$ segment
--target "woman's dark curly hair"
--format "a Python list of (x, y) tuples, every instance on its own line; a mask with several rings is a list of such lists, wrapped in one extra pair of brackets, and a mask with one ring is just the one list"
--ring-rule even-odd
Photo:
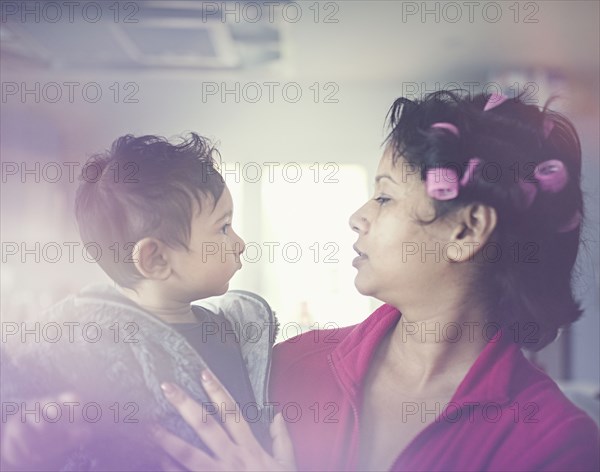
[(76, 198), (76, 215), (81, 237), (87, 247), (95, 247), (93, 256), (102, 268), (115, 282), (124, 287), (133, 288), (142, 277), (133, 263), (132, 251), (135, 243), (146, 237), (155, 237), (171, 247), (179, 247), (187, 249), (191, 232), (191, 225), (195, 208), (203, 211), (208, 198), (214, 206), (224, 192), (225, 184), (217, 169), (217, 163), (213, 156), (218, 153), (207, 139), (192, 132), (189, 137), (178, 144), (172, 143), (159, 136), (149, 135), (137, 137), (130, 135), (123, 136), (114, 141), (109, 151), (92, 156), (83, 167)]
[[(425, 179), (428, 169), (439, 167), (455, 169), (461, 178), (471, 157), (478, 157), (481, 161), (469, 183), (460, 189), (458, 197), (451, 200), (434, 200), (435, 218), (420, 223), (428, 224), (469, 203), (478, 202), (491, 206), (497, 211), (498, 221), (489, 243), (495, 245), (493, 260), (482, 261), (476, 257), (482, 271), (480, 291), (494, 310), (495, 321), (510, 328), (517, 342), (528, 350), (537, 351), (556, 339), (559, 329), (577, 320), (582, 312), (573, 295), (571, 284), (572, 273), (578, 251), (581, 225), (570, 231), (561, 232), (560, 228), (579, 212), (583, 215), (583, 199), (580, 186), (581, 168), (581, 146), (576, 130), (569, 120), (557, 112), (524, 103), (519, 97), (509, 99), (487, 111), (482, 111), (491, 96), (481, 94), (473, 97), (460, 91), (440, 91), (429, 94), (421, 100), (396, 99), (386, 118), (391, 131), (385, 140), (393, 152), (394, 165), (402, 158)], [(564, 189), (557, 193), (538, 192), (531, 206), (526, 207), (519, 181), (536, 182), (533, 172), (536, 165), (551, 159), (561, 160), (570, 178)], [(452, 123), (460, 130), (460, 137), (440, 128), (430, 128), (436, 122)], [(544, 131), (544, 120), (550, 120), (554, 126), (546, 138)]]

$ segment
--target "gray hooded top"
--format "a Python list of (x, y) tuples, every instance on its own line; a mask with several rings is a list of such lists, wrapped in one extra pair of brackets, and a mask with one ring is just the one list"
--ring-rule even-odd
[[(93, 440), (73, 454), (64, 465), (63, 470), (160, 470), (161, 450), (149, 439), (147, 426), (156, 422), (198, 447), (207, 449), (165, 398), (160, 388), (160, 382), (173, 382), (182, 387), (199, 402), (211, 406), (210, 401), (200, 384), (200, 372), (208, 368), (204, 361), (179, 332), (125, 298), (115, 288), (108, 286), (90, 286), (48, 309), (38, 320), (21, 323), (16, 334), (13, 326), (3, 334), (2, 384), (1, 389), (3, 403), (17, 408), (26, 421), (53, 420), (59, 413), (72, 421), (84, 421), (92, 427)], [(267, 406), (268, 378), (277, 322), (274, 314), (265, 300), (249, 292), (232, 290), (225, 295), (195, 302), (196, 310), (202, 310), (212, 320), (226, 319), (236, 333), (257, 405), (244, 406), (255, 435), (268, 451), (269, 447), (268, 425), (272, 419), (272, 409)], [(80, 401), (76, 404), (32, 405), (31, 399), (53, 397), (65, 391), (75, 391)]]

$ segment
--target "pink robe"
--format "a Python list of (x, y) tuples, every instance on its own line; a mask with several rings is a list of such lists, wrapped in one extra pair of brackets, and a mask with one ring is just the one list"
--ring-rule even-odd
[[(600, 471), (600, 444), (598, 427), (590, 417), (567, 399), (553, 380), (525, 358), (519, 346), (512, 341), (511, 332), (503, 331), (490, 339), (460, 384), (447, 406), (442, 406), (440, 414), (420, 411), (414, 414), (433, 414), (437, 419), (426, 427), (404, 448), (391, 467), (392, 471), (585, 471)], [(393, 328), (401, 315), (393, 306), (383, 305), (359, 325), (333, 330), (312, 331), (275, 346), (271, 380), (271, 397), (277, 411), (283, 411), (294, 446), (299, 470), (357, 470), (362, 400), (365, 377), (375, 349), (386, 333)]]

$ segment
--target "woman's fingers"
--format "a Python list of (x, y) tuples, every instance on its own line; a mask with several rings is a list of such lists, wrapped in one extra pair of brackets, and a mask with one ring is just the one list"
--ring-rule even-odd
[(287, 469), (291, 470), (295, 470), (295, 459), (293, 447), (282, 413), (278, 413), (275, 417), (273, 422), (270, 427), (271, 436), (273, 440), (273, 455), (275, 459)]
[[(188, 470), (192, 471), (203, 470), (220, 470), (218, 462), (212, 458), (206, 453), (189, 444), (182, 439), (159, 426), (156, 426), (153, 431), (154, 436), (156, 440), (165, 452)], [(167, 466), (168, 463), (163, 462), (163, 467)], [(173, 468), (165, 470), (178, 470)], [(171, 463), (169, 467), (174, 466)]]
[(244, 417), (242, 415), (238, 405), (218, 380), (214, 377), (210, 371), (206, 370), (202, 374), (202, 383), (211, 400), (216, 403), (217, 407), (221, 413), (221, 418), (226, 429), (237, 444), (247, 447), (260, 447)]
[(202, 384), (211, 401), (208, 405), (216, 410), (211, 412), (220, 414), (223, 425), (208, 415), (206, 409), (187, 395), (182, 389), (172, 384), (161, 384), (166, 397), (209, 448), (213, 452), (214, 458), (161, 428), (161, 434), (155, 437), (162, 448), (180, 464), (190, 470), (283, 470), (295, 470), (293, 448), (282, 416), (278, 415), (271, 430), (274, 443), (275, 458), (266, 453), (255, 438), (249, 425), (241, 414), (240, 408), (231, 396), (209, 370), (202, 372)]
[(168, 383), (160, 385), (168, 401), (175, 407), (187, 424), (191, 426), (194, 431), (206, 445), (218, 457), (224, 457), (231, 449), (234, 444), (229, 436), (219, 423), (207, 413), (203, 406), (190, 397), (181, 389), (176, 385)]

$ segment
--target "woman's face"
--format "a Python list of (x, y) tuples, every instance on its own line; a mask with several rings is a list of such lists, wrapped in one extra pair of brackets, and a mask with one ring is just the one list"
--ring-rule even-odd
[(434, 215), (434, 207), (418, 174), (400, 157), (394, 166), (391, 152), (388, 148), (381, 159), (376, 174), (375, 195), (351, 216), (350, 225), (359, 236), (354, 248), (363, 255), (356, 258), (353, 262), (358, 271), (354, 282), (360, 293), (376, 298), (399, 308), (420, 300), (428, 293), (435, 291), (437, 285), (447, 273), (449, 261), (444, 251), (452, 227), (441, 218), (431, 225), (420, 225), (417, 219), (430, 220)]

